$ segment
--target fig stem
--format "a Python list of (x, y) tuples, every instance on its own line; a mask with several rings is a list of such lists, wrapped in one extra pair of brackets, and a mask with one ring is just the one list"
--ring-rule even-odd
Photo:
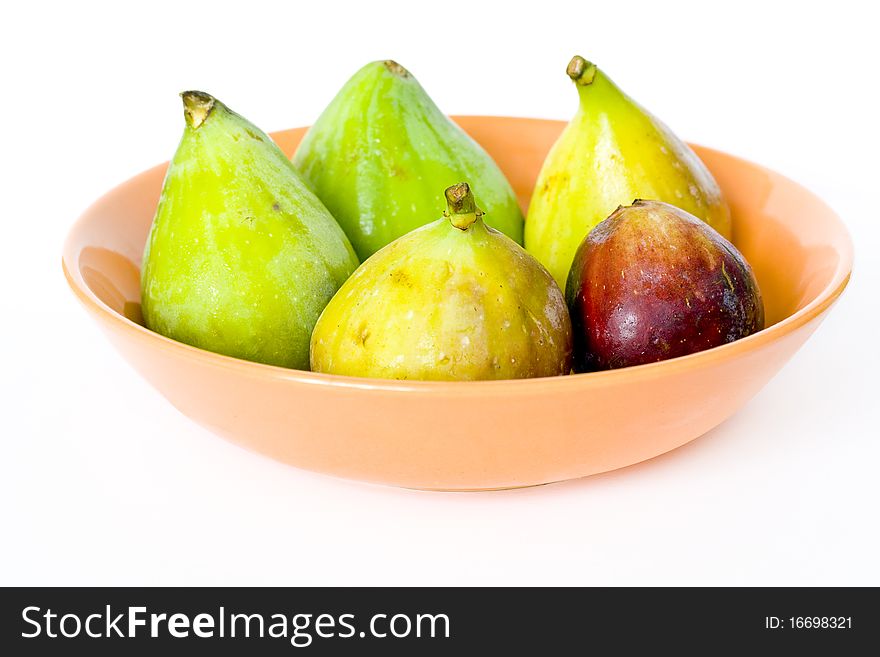
[(590, 62), (579, 55), (575, 55), (571, 60), (568, 65), (566, 72), (571, 79), (579, 86), (589, 86), (594, 80), (598, 69), (596, 65)]
[(445, 193), (448, 208), (446, 214), (453, 226), (461, 230), (467, 230), (483, 214), (480, 209), (476, 207), (474, 196), (467, 182), (462, 182), (446, 188)]
[(409, 77), (409, 73), (407, 69), (395, 61), (393, 60), (386, 60), (383, 62), (388, 71), (400, 77)]
[(180, 94), (183, 101), (185, 120), (190, 127), (197, 129), (203, 124), (215, 106), (216, 100), (208, 94), (200, 91), (185, 91)]

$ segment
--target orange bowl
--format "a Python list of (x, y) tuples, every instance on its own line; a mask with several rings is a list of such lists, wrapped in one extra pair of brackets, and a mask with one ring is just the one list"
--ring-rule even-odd
[[(773, 171), (717, 151), (694, 147), (721, 185), (733, 212), (735, 242), (756, 272), (766, 305), (767, 329), (740, 341), (681, 358), (626, 369), (553, 378), (483, 382), (401, 382), (326, 375), (258, 364), (211, 353), (170, 340), (141, 326), (138, 269), (167, 164), (150, 169), (107, 193), (88, 209), (72, 229), (64, 247), (62, 265), (71, 288), (129, 363), (185, 415), (237, 444), (298, 467), (349, 478), (413, 488), (455, 490), (479, 490), (530, 486), (585, 476), (641, 462), (685, 444), (723, 422), (755, 395), (813, 332), (848, 283), (852, 265), (852, 244), (845, 228), (831, 209), (810, 192)], [(456, 117), (456, 121), (487, 149), (507, 175), (525, 209), (543, 159), (565, 124), (557, 121), (499, 117)], [(307, 129), (299, 128), (272, 135), (286, 153), (291, 154)]]

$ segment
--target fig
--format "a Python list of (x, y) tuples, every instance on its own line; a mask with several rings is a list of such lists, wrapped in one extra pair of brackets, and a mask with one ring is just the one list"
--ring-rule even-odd
[(208, 94), (192, 90), (182, 94), (186, 124), (183, 136), (169, 167), (144, 252), (142, 272), (142, 312), (147, 327), (180, 342), (238, 358), (306, 370), (311, 331), (326, 303), (359, 264), (350, 243), (332, 216), (301, 179), (290, 161), (265, 133)]
[(504, 379), (551, 376), (569, 373), (571, 361), (571, 327), (563, 294), (547, 271), (518, 244), (485, 224), (467, 182), (446, 189), (448, 208), (445, 216), (401, 237), (366, 260), (329, 303), (315, 327), (311, 343), (311, 368), (318, 372), (389, 379), (454, 380)]
[(525, 225), (525, 247), (564, 285), (575, 252), (588, 232), (619, 206), (638, 198), (659, 200), (675, 205), (707, 222), (726, 238), (731, 238), (730, 211), (713, 176), (693, 151), (661, 122), (627, 96), (594, 64), (576, 55), (566, 69), (579, 94), (579, 109), (549, 152), (536, 182)]
[(577, 371), (603, 370), (654, 362), (698, 352), (748, 336), (764, 327), (764, 308), (757, 281), (747, 261), (735, 247), (709, 225), (677, 207), (662, 202), (637, 200), (630, 207), (620, 207), (589, 233), (577, 251), (566, 286), (566, 296), (574, 332), (574, 363)]
[(378, 61), (366, 65), (347, 82), (307, 133), (295, 153), (293, 161), (306, 180), (342, 226), (362, 260), (397, 238), (439, 216), (446, 207), (441, 190), (461, 180), (469, 180), (478, 191), (477, 202), (486, 210), (489, 224), (522, 244), (523, 216), (511, 186), (492, 158), (469, 136), (441, 112), (411, 73), (394, 61)]

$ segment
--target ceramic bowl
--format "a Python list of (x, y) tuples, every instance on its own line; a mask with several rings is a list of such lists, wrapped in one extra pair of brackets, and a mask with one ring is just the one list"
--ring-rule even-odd
[[(74, 225), (63, 249), (63, 269), (71, 288), (125, 359), (186, 416), (241, 446), (298, 467), (347, 478), (422, 489), (479, 490), (529, 486), (587, 476), (649, 459), (689, 442), (729, 418), (770, 380), (814, 331), (847, 284), (852, 266), (852, 244), (845, 228), (833, 211), (809, 191), (773, 171), (721, 152), (694, 147), (721, 186), (732, 208), (735, 242), (754, 269), (766, 304), (767, 328), (740, 341), (681, 358), (619, 370), (551, 378), (489, 382), (401, 382), (325, 375), (258, 364), (211, 353), (166, 338), (142, 327), (139, 302), (139, 265), (167, 165), (160, 165), (137, 176), (98, 199)], [(510, 180), (525, 211), (540, 166), (564, 122), (519, 118), (462, 116), (454, 119), (493, 156)], [(299, 128), (272, 135), (287, 154), (292, 153), (307, 129)]]

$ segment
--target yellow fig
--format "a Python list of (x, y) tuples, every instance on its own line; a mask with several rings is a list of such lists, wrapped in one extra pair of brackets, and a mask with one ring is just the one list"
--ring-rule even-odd
[(549, 273), (516, 242), (485, 224), (468, 185), (462, 182), (445, 190), (448, 209), (446, 216), (402, 236), (373, 255), (346, 281), (321, 315), (311, 338), (310, 367), (317, 372), (390, 379), (459, 380), (526, 378), (567, 374), (571, 365), (571, 326), (563, 295)]
[(656, 200), (674, 205), (705, 221), (727, 239), (731, 237), (730, 211), (714, 178), (696, 154), (665, 125), (626, 95), (598, 67), (576, 55), (569, 64), (566, 72), (575, 84), (579, 95), (579, 108), (548, 154), (537, 180), (526, 221), (524, 246), (548, 269), (561, 286), (565, 284), (575, 252), (588, 233), (619, 206), (631, 204), (634, 199)]

